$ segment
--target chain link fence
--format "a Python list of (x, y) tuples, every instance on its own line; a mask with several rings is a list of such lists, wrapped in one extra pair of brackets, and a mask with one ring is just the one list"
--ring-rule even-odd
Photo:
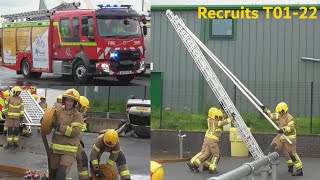
[[(259, 100), (273, 112), (274, 112), (277, 104), (282, 101), (287, 103), (289, 107), (289, 111), (297, 121), (298, 126), (308, 130), (300, 131), (304, 133), (320, 133), (319, 128), (320, 130), (320, 82), (269, 82), (248, 81), (246, 82), (242, 82)], [(200, 81), (164, 81), (163, 84), (162, 107), (162, 111), (160, 112), (162, 125), (167, 123), (165, 121), (173, 122), (172, 127), (178, 127), (174, 122), (184, 123), (191, 126), (196, 119), (206, 119), (207, 111), (211, 106), (220, 107), (218, 101), (206, 82), (202, 87)], [(222, 84), (229, 96), (236, 106), (241, 115), (246, 117), (246, 119), (260, 119), (258, 111), (252, 104), (235, 86), (231, 81), (222, 81)], [(184, 114), (188, 116), (178, 116), (179, 119), (174, 120), (173, 118), (177, 118), (175, 112)], [(197, 129), (202, 127), (206, 128), (206, 123), (200, 123), (203, 125), (193, 126)]]

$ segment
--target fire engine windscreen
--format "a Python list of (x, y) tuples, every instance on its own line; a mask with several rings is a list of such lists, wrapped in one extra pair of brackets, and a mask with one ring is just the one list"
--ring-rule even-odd
[(99, 36), (103, 38), (128, 38), (133, 37), (131, 38), (137, 37), (142, 37), (140, 24), (138, 18), (127, 18), (127, 17), (116, 19), (110, 19), (101, 17), (97, 17), (97, 23)]

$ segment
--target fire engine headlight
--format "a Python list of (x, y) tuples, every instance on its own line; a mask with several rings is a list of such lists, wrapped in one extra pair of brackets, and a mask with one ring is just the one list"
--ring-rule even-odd
[(145, 63), (146, 62), (142, 61), (140, 66), (140, 70), (144, 71), (142, 70), (144, 70), (146, 66), (145, 67)]
[(108, 73), (109, 71), (109, 65), (107, 64), (101, 64), (101, 67), (103, 71)]

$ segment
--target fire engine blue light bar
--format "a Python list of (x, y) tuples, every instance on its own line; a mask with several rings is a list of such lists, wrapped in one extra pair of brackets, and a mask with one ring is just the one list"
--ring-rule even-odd
[(102, 9), (113, 9), (117, 8), (122, 9), (128, 9), (132, 7), (132, 5), (122, 5), (108, 4), (101, 4), (97, 6), (100, 7)]

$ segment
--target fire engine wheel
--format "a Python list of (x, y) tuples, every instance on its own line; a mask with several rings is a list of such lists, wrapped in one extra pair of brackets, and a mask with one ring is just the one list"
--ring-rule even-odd
[(123, 75), (121, 76), (116, 76), (116, 77), (118, 80), (119, 81), (127, 83), (133, 80), (134, 79), (134, 75)]
[(41, 77), (42, 73), (40, 72), (31, 72), (31, 67), (29, 62), (28, 59), (24, 59), (21, 64), (22, 72), (22, 73), (25, 78), (37, 78)]
[(76, 62), (75, 66), (74, 64), (73, 72), (73, 76), (76, 81), (82, 83), (86, 83), (88, 81), (92, 80), (93, 77), (92, 76), (88, 76), (87, 73), (87, 68), (84, 62), (80, 60), (81, 61)]
[(31, 78), (31, 67), (29, 62), (28, 59), (24, 59), (21, 64), (22, 73), (25, 78)]

